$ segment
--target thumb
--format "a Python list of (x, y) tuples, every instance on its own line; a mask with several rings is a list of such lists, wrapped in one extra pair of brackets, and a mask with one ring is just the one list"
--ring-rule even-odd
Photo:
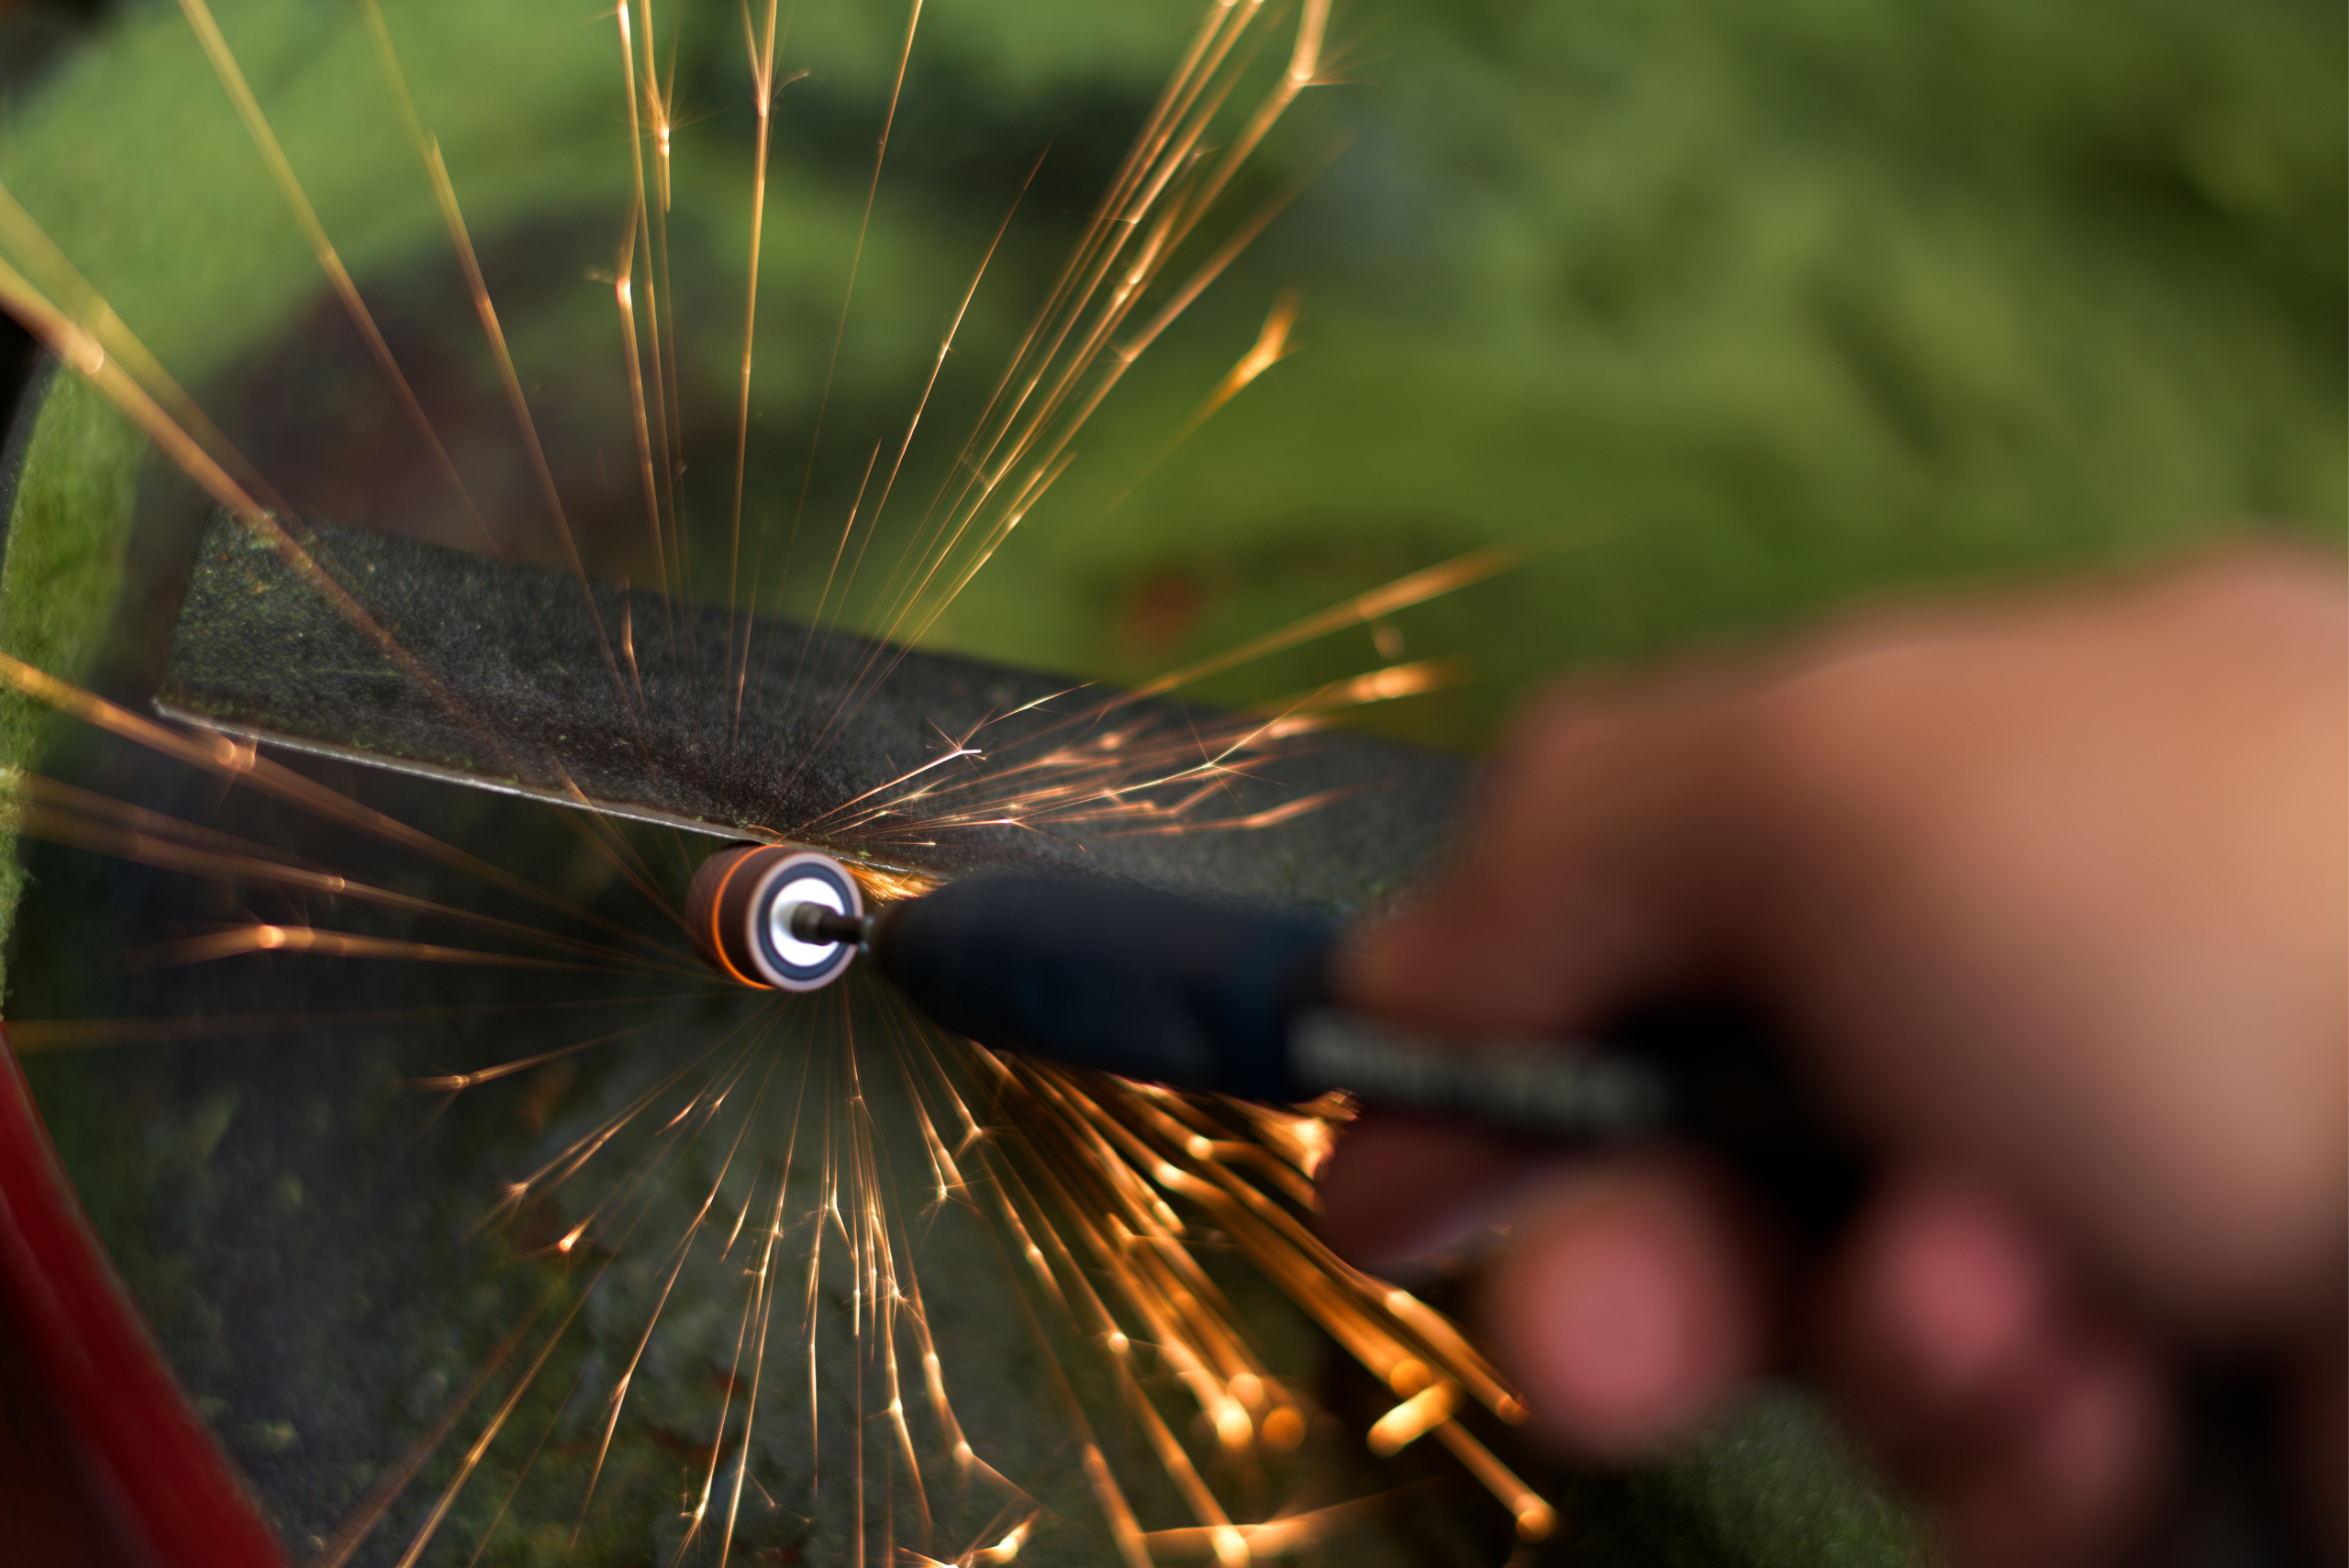
[(1530, 707), (1486, 777), (1453, 862), (1403, 907), (1361, 930), (1340, 955), (1334, 986), (1344, 1003), (1448, 1032), (1556, 1034), (1586, 1027), (1615, 1006), (1658, 987), (1704, 982), (1714, 961), (1719, 912), (1739, 880), (1731, 712), (1720, 681), (1692, 681), (1636, 699), (1566, 689)]

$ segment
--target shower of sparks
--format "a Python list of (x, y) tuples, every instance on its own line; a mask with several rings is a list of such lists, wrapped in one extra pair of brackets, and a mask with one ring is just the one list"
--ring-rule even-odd
[[(1371, 1451), (1388, 1455), (1432, 1435), (1506, 1505), (1529, 1540), (1554, 1527), (1553, 1512), (1459, 1418), (1473, 1405), (1513, 1423), (1524, 1410), (1475, 1348), (1438, 1312), (1331, 1255), (1310, 1230), (1311, 1181), (1350, 1111), (1340, 1099), (1285, 1109), (1204, 1098), (987, 1051), (936, 1034), (878, 991), (850, 987), (757, 1010), (686, 1057), (501, 1193), (484, 1222), (507, 1226), (530, 1205), (563, 1198), (579, 1217), (537, 1254), (563, 1284), (462, 1402), (484, 1410), (435, 1423), (432, 1444), (473, 1431), (401, 1558), (418, 1562), (598, 1291), (627, 1310), (610, 1271), (665, 1210), (662, 1195), (694, 1147), (723, 1151), (667, 1248), (625, 1364), (594, 1401), (603, 1453), (624, 1426), (641, 1369), (690, 1278), (702, 1306), (723, 1305), (725, 1265), (734, 1268), (730, 1370), (683, 1518), (727, 1552), (757, 1489), (749, 1461), (761, 1420), (808, 1418), (814, 1486), (843, 1466), (873, 1562), (1007, 1563), (1048, 1518), (1030, 1480), (1001, 1471), (974, 1447), (934, 1334), (918, 1264), (921, 1234), (948, 1208), (995, 1225), (1074, 1420), (1097, 1421), (1077, 1388), (1107, 1376), (1113, 1409), (1140, 1431), (1191, 1522), (1144, 1527), (1097, 1444), (1086, 1440), (1084, 1477), (1128, 1561), (1243, 1562), (1306, 1549), (1356, 1517), (1344, 1506), (1249, 1518), (1225, 1499), (1217, 1473), (1253, 1474), (1299, 1445), (1309, 1425), (1306, 1398), (1270, 1367), (1196, 1251), (1203, 1226), (1252, 1262), (1394, 1394), (1395, 1405), (1364, 1433)], [(215, 829), (17, 773), (7, 791), (28, 828), (74, 842), (73, 823), (94, 823), (139, 840), (100, 848), (242, 886), (325, 876), (344, 897), (355, 884)], [(191, 962), (262, 951), (449, 962), (615, 965), (631, 955), (579, 943), (578, 961), (477, 951), (259, 922), (170, 943), (152, 962)], [(530, 1058), (415, 1083), (434, 1093), (462, 1094), (626, 1035), (675, 1036), (674, 997), (668, 1010)], [(980, 1485), (1010, 1517), (941, 1557), (930, 1492), (947, 1479)], [(250, 784), (268, 761), (160, 730), (141, 736)], [(99, 1019), (84, 1029), (99, 1038), (178, 1038), (169, 1027)], [(58, 706), (106, 717), (98, 699), (47, 684)], [(875, 898), (918, 894), (924, 884), (867, 876)], [(468, 911), (417, 900), (417, 911), (454, 921)], [(776, 1371), (795, 1364), (807, 1380), (797, 1394)], [(840, 1381), (843, 1358), (853, 1382), (841, 1421)], [(583, 1527), (596, 1500), (592, 1476), (578, 1508)], [(82, 1042), (55, 1022), (50, 1048)]]
[[(1227, 266), (1282, 204), (1257, 212), (1200, 258), (1193, 253), (1240, 172), (1297, 96), (1319, 78), (1330, 0), (1304, 0), (1286, 60), (1270, 89), (1235, 128), (1224, 113), (1249, 76), (1258, 36), (1270, 18), (1263, 0), (1212, 5), (1098, 208), (993, 391), (955, 462), (881, 587), (873, 628), (885, 646), (918, 642), (1073, 462), (1074, 438), (1139, 357)], [(864, 680), (868, 692), (890, 666), (878, 651)], [(831, 724), (852, 724), (862, 704), (841, 703)], [(865, 526), (868, 539), (880, 522), (878, 506)]]
[[(1385, 1456), (1432, 1437), (1496, 1496), (1529, 1541), (1554, 1529), (1555, 1514), (1471, 1429), (1470, 1419), (1523, 1420), (1515, 1394), (1442, 1313), (1330, 1253), (1310, 1227), (1314, 1177), (1352, 1111), (1341, 1098), (1283, 1108), (1205, 1098), (992, 1052), (939, 1033), (860, 974), (829, 993), (782, 1001), (728, 989), (694, 964), (681, 933), (634, 931), (353, 801), (232, 740), (160, 726), (1, 654), (5, 686), (182, 765), (410, 852), (539, 908), (535, 923), (369, 883), (214, 828), (22, 773), (0, 777), (0, 817), (13, 830), (318, 910), (362, 906), (467, 932), (479, 947), (248, 915), (125, 955), (134, 966), (224, 962), (262, 954), (597, 973), (641, 987), (604, 999), (516, 1005), (541, 1022), (573, 1006), (632, 1010), (551, 1049), (410, 1084), (450, 1097), (541, 1072), (624, 1037), (659, 1039), (659, 1071), (487, 1203), (482, 1224), (520, 1237), (526, 1215), (562, 1215), (563, 1229), (527, 1249), (547, 1288), (320, 1552), (321, 1568), (348, 1562), (430, 1473), (397, 1562), (422, 1561), (494, 1457), (512, 1476), (474, 1547), (480, 1555), (549, 1451), (591, 1455), (571, 1527), (574, 1547), (593, 1524), (618, 1442), (670, 1345), (718, 1321), (715, 1405), (686, 1454), (672, 1562), (706, 1549), (726, 1563), (753, 1519), (847, 1496), (846, 1562), (937, 1567), (1009, 1563), (1054, 1522), (1055, 1460), (991, 1459), (985, 1421), (959, 1406), (934, 1305), (974, 1287), (966, 1273), (925, 1287), (918, 1263), (933, 1225), (971, 1224), (998, 1251), (1089, 1496), (1127, 1568), (1206, 1557), (1226, 1567), (1299, 1552), (1354, 1527), (1378, 1498), (1307, 1508), (1267, 1501), (1267, 1478), (1307, 1440), (1312, 1409), (1273, 1367), (1202, 1260), (1207, 1233), (1249, 1260), (1391, 1394), (1362, 1440)], [(1321, 75), (1329, 0), (1300, 0), (1286, 56), (1252, 106), (1241, 100), (1279, 6), (1217, 0), (873, 602), (882, 643), (813, 749), (854, 722), (898, 643), (918, 642), (1067, 468), (1077, 432), (1134, 363), (1280, 207), (1222, 222), (1221, 206), (1284, 111)], [(1251, 711), (1207, 716), (1146, 699), (1333, 631), (1369, 625), (1393, 661), (1392, 615), (1506, 570), (1518, 553), (1492, 548), (1425, 570), (1108, 700), (1074, 692), (954, 737), (901, 776), (799, 825), (793, 836), (847, 852), (874, 905), (926, 892), (927, 873), (869, 862), (974, 824), (1104, 834), (1259, 829), (1330, 803), (1326, 794), (1243, 808), (1239, 787), (1299, 750), (1336, 710), (1434, 691), (1462, 678), (1455, 662), (1396, 662)], [(652, 0), (615, 5), (634, 193), (612, 272), (644, 527), (663, 594), (690, 592), (693, 568), (676, 491), (685, 461), (668, 247), (674, 85), (661, 73)], [(0, 302), (135, 421), (161, 450), (379, 641), (399, 652), (278, 523), (284, 505), (15, 203), (0, 190)], [(448, 480), (463, 487), (203, 0), (181, 6), (327, 280)], [(417, 116), (376, 0), (364, 17), (432, 192), (549, 517), (582, 582), (585, 573), (440, 147)], [(736, 597), (771, 122), (787, 29), (774, 3), (741, 14), (759, 128), (743, 305), (728, 587)], [(426, 1007), (329, 1015), (30, 1020), (14, 1026), (21, 1051), (315, 1028), (420, 1025), (457, 1010)], [(875, 447), (830, 557), (817, 615), (842, 615), (959, 329), (1004, 235), (998, 228), (952, 318), (890, 465)], [(1152, 467), (1289, 351), (1299, 300), (1283, 294), (1256, 340), (1149, 466)], [(665, 912), (662, 881), (618, 830), (590, 817), (580, 828), (603, 862)], [(610, 1365), (584, 1357), (568, 1391), (546, 1388), (585, 1321), (629, 1348)], [(911, 4), (864, 206), (868, 225), (921, 12)], [(759, 1455), (805, 1442), (804, 1494), (771, 1494)], [(607, 673), (642, 705), (637, 645), (656, 628), (620, 625)], [(1121, 1478), (1099, 1436), (1105, 1421), (1138, 1437), (1156, 1472)], [(734, 1010), (715, 1039), (685, 1017), (718, 998)], [(727, 660), (739, 690), (749, 638)]]

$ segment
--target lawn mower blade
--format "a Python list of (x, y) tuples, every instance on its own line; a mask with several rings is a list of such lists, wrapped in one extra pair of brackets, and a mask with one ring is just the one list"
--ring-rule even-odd
[[(1051, 752), (1096, 741), (1111, 729), (1208, 751), (1188, 738), (1229, 727), (1229, 716), (1163, 699), (1130, 700), (1067, 679), (913, 650), (443, 548), (312, 523), (301, 529), (309, 556), (399, 648), (395, 657), (262, 539), (223, 515), (209, 525), (193, 568), (155, 706), (165, 716), (243, 738), (725, 838), (813, 842), (873, 862), (949, 875), (1001, 865), (1094, 871), (1230, 896), (1347, 910), (1412, 872), (1439, 844), (1466, 777), (1459, 759), (1336, 731), (1312, 731), (1263, 750), (1173, 830), (1128, 818), (923, 822), (924, 809), (871, 817), (920, 768), (948, 806), (999, 797), (1004, 778)], [(1265, 824), (1265, 816), (1308, 800), (1321, 804)]]

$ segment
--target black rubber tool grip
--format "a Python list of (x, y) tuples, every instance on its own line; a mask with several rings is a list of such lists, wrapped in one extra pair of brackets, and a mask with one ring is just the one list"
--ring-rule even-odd
[(1333, 1008), (1327, 977), (1337, 929), (1313, 917), (1254, 906), (1208, 904), (1130, 884), (999, 872), (967, 877), (881, 913), (868, 940), (879, 969), (936, 1022), (984, 1044), (1184, 1088), (1291, 1103), (1331, 1088), (1350, 1089), (1372, 1103), (1474, 1120), (1502, 1132), (1573, 1144), (1620, 1142), (1671, 1131), (1703, 1141), (1815, 1235), (1833, 1229), (1862, 1190), (1861, 1164), (1812, 1116), (1765, 1030), (1736, 1009), (1676, 1007), (1628, 1016), (1599, 1042), (1430, 1039)]
[(1302, 1084), (1290, 1068), (1286, 1036), (1293, 1018), (1328, 1003), (1327, 970), (1335, 928), (1312, 917), (1202, 903), (1129, 884), (1017, 873), (963, 877), (925, 896), (890, 906), (875, 918), (868, 945), (880, 970), (937, 1023), (984, 1044), (1186, 1088), (1275, 1102), (1298, 1101), (1323, 1086)]

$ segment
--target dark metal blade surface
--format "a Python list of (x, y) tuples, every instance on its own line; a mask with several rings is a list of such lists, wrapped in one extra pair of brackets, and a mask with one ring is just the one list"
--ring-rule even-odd
[(313, 558), (397, 648), (396, 654), (240, 525), (220, 517), (203, 539), (156, 703), (163, 714), (241, 736), (716, 835), (813, 842), (874, 862), (949, 875), (998, 864), (1082, 868), (1236, 896), (1347, 909), (1418, 866), (1439, 843), (1465, 777), (1459, 759), (1328, 729), (1268, 740), (1252, 718), (1161, 699), (1136, 700), (1053, 676), (886, 644), (429, 545), (313, 523), (302, 535)]

